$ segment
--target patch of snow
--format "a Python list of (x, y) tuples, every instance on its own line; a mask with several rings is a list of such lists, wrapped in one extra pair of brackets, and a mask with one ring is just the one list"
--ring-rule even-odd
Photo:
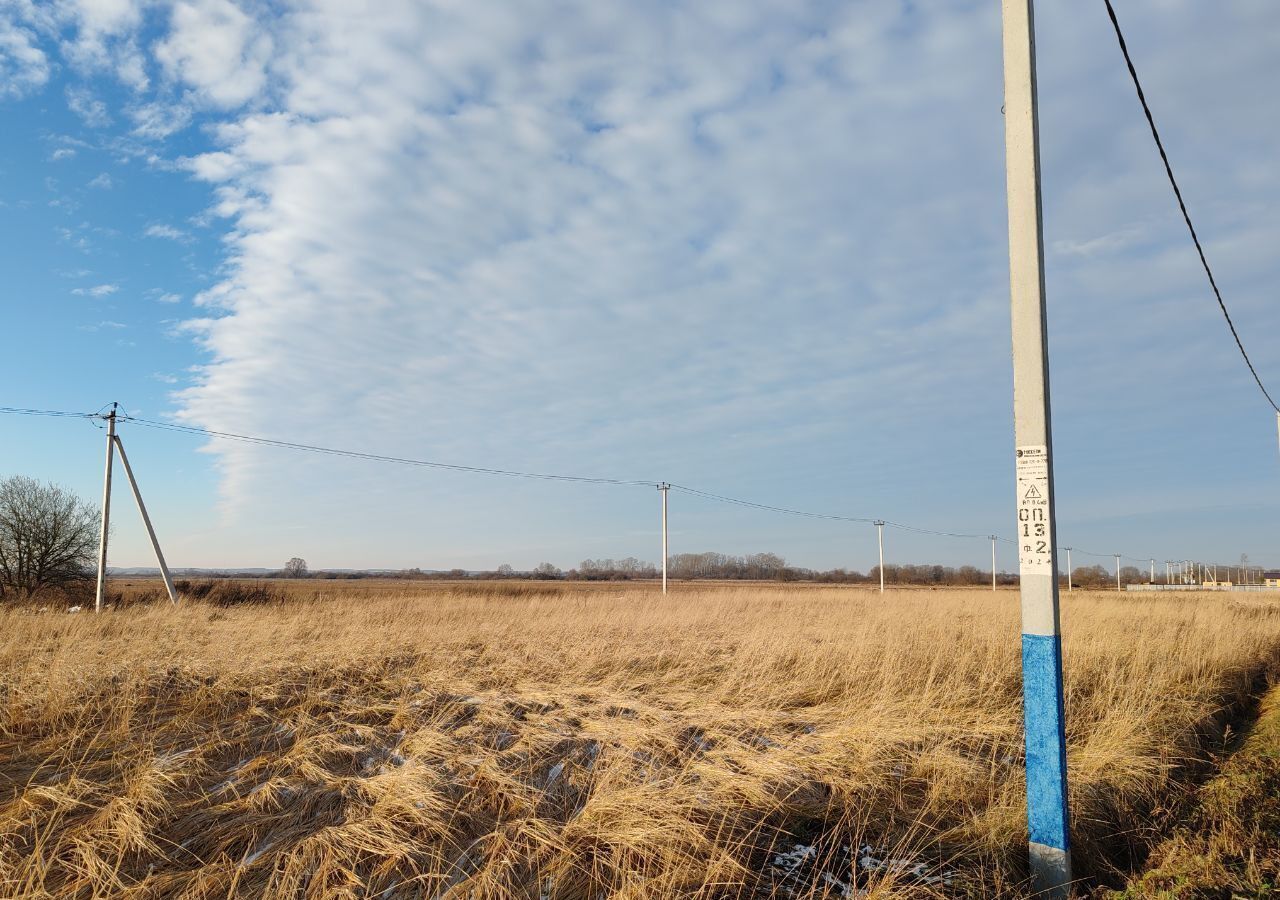
[(883, 872), (900, 875), (908, 875), (920, 884), (951, 886), (956, 878), (956, 872), (944, 871), (936, 874), (931, 872), (929, 866), (925, 863), (906, 858), (890, 859), (880, 859), (873, 855), (873, 849), (869, 846), (863, 846), (857, 861), (858, 868), (870, 872)]
[(554, 765), (548, 773), (545, 780), (544, 787), (548, 788), (552, 787), (562, 774), (565, 766), (563, 759)]
[(240, 867), (247, 867), (251, 865), (274, 846), (274, 841), (267, 841), (262, 844), (251, 853), (247, 854), (240, 863)]
[(812, 857), (816, 856), (816, 850), (813, 846), (797, 844), (790, 850), (776, 854), (772, 863), (773, 867), (780, 870), (786, 875), (793, 875)]
[(822, 879), (823, 881), (839, 892), (839, 896), (846, 898), (862, 898), (868, 896), (868, 892), (864, 889), (858, 889), (834, 876), (829, 872), (822, 872)]
[(78, 613), (82, 611), (82, 607), (78, 605), (67, 608), (67, 613)]

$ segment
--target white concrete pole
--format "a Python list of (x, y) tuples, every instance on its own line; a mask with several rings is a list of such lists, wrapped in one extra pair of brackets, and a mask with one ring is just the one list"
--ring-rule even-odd
[(661, 501), (662, 560), (662, 594), (667, 594), (668, 576), (668, 495), (670, 484), (661, 482), (657, 487), (662, 496)]
[(1032, 0), (1002, 0), (1006, 160), (1009, 236), (1019, 563), (1022, 610), (1022, 655), (1030, 870), (1035, 890), (1047, 900), (1064, 900), (1070, 895), (1071, 874), (1059, 600), (1044, 269)]
[(137, 505), (151, 542), (161, 573), (171, 603), (177, 604), (178, 599), (175, 587), (139, 489), (121, 441), (117, 435), (115, 439), (115, 445), (119, 454)]
[(1154, 566), (1155, 560), (1152, 558), (1150, 561), (1150, 582), (1153, 586), (1156, 582), (1155, 577), (1155, 571)]
[(885, 583), (884, 560), (883, 530), (884, 522), (877, 519), (874, 524), (876, 525), (878, 534), (879, 568), (880, 593), (885, 593)]
[(1071, 552), (1073, 548), (1066, 547), (1067, 557), (1068, 590), (1073, 592), (1073, 577), (1071, 557)]
[(101, 612), (103, 603), (106, 580), (106, 571), (108, 547), (111, 487), (117, 404), (113, 403), (111, 412), (107, 415), (107, 452), (105, 466), (104, 484), (95, 601), (95, 612)]
[(1171, 562), (1166, 560), (1165, 562), (1166, 568), (1166, 585), (1172, 584), (1171, 566)]
[(1116, 581), (1117, 591), (1121, 591), (1121, 582), (1120, 569), (1121, 555), (1117, 554), (1115, 556), (1116, 572)]
[(996, 556), (997, 550), (996, 546), (997, 542), (997, 535), (990, 535), (992, 555), (992, 588), (993, 592), (997, 590), (996, 565)]

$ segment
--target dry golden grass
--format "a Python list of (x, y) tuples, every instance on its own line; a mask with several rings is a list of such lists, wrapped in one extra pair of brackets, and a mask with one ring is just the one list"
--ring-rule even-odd
[[(849, 588), (681, 585), (665, 600), (651, 586), (405, 583), (393, 593), (358, 581), (336, 587), (299, 583), (294, 602), (266, 607), (135, 607), (99, 616), (0, 611), (0, 897), (336, 897), (617, 898), (842, 896), (853, 881), (871, 897), (1023, 896), (1024, 825), (1017, 594), (976, 591), (899, 591), (884, 595)], [(1215, 594), (1168, 597), (1077, 593), (1064, 601), (1070, 759), (1078, 861), (1086, 873), (1105, 877), (1164, 830), (1223, 715), (1280, 668), (1280, 601)], [(792, 869), (776, 856), (806, 845)]]

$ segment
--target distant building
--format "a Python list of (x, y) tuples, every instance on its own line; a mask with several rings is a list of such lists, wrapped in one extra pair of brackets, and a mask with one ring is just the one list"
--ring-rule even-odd
[(1263, 582), (1267, 587), (1280, 588), (1280, 570), (1267, 570), (1262, 573)]

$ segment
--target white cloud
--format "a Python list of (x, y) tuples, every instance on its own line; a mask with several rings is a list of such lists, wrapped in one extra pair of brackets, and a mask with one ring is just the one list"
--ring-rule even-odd
[(36, 34), (30, 29), (23, 27), (16, 21), (0, 14), (0, 99), (11, 97), (20, 97), (43, 86), (48, 80), (50, 69), (46, 54), (39, 48)]
[(68, 87), (66, 91), (66, 97), (69, 109), (90, 127), (97, 128), (105, 127), (112, 121), (104, 102), (94, 96), (88, 89), (80, 87)]
[(160, 293), (155, 298), (156, 302), (167, 304), (175, 304), (181, 302), (182, 296), (176, 293), (169, 292), (167, 293)]
[(58, 161), (75, 158), (76, 153), (75, 149), (63, 147), (54, 150), (50, 157), (50, 161)]
[(69, 35), (62, 43), (63, 54), (79, 71), (90, 74), (106, 71), (134, 90), (143, 90), (150, 84), (145, 71), (145, 59), (138, 45), (138, 30), (142, 22), (145, 3), (140, 0), (66, 0), (56, 8), (59, 21)]
[(1137, 226), (1131, 226), (1094, 237), (1082, 239), (1061, 239), (1054, 242), (1052, 248), (1054, 252), (1064, 256), (1091, 257), (1102, 254), (1115, 253), (1131, 247), (1143, 239), (1147, 229)]
[(188, 235), (183, 231), (172, 226), (160, 223), (148, 226), (144, 234), (149, 237), (166, 239), (178, 241), (184, 241), (188, 239)]
[(179, 0), (172, 8), (169, 34), (156, 48), (156, 57), (171, 78), (185, 82), (214, 104), (221, 107), (235, 107), (251, 99), (262, 89), (266, 79), (266, 67), (272, 51), (272, 40), (261, 24), (229, 0)]
[(105, 320), (94, 324), (80, 326), (79, 330), (91, 332), (110, 330), (117, 330), (127, 328), (125, 324), (118, 322), (109, 320)]
[(72, 294), (82, 296), (87, 296), (98, 298), (111, 295), (118, 292), (119, 288), (118, 284), (104, 283), (92, 287), (84, 288), (77, 288), (72, 290)]
[(187, 127), (192, 119), (192, 109), (185, 104), (160, 101), (140, 104), (126, 110), (134, 125), (133, 134), (147, 140), (161, 140)]
[[(923, 271), (916, 259), (946, 253), (953, 234), (998, 238), (1000, 219), (971, 220), (983, 186), (956, 187), (955, 166), (999, 157), (998, 135), (954, 110), (955, 97), (980, 85), (998, 93), (998, 68), (952, 67), (965, 52), (981, 57), (991, 17), (939, 13), (911, 47), (880, 48), (905, 15), (882, 13), (864, 34), (851, 9), (826, 22), (801, 12), (754, 13), (632, 10), (620, 29), (616, 13), (585, 5), (544, 22), (547, 12), (454, 8), (446, 16), (406, 2), (374, 18), (344, 6), (287, 18), (272, 69), (285, 74), (282, 107), (229, 118), (219, 131), (219, 152), (192, 161), (197, 173), (220, 186), (219, 211), (232, 219), (230, 275), (198, 302), (229, 314), (202, 324), (213, 361), (183, 395), (187, 418), (202, 424), (307, 436), (325, 407), (358, 404), (365, 434), (416, 446), (429, 456), (474, 459), (479, 434), (528, 435), (527, 451), (555, 469), (559, 434), (585, 435), (576, 452), (609, 454), (630, 470), (653, 471), (656, 434), (674, 402), (697, 413), (668, 424), (676, 444), (701, 443), (744, 420), (784, 416), (822, 431), (831, 396), (871, 396), (848, 380), (849, 357), (883, 360), (909, 385), (934, 384), (936, 373), (888, 362), (909, 346), (927, 355), (977, 332), (984, 287), (1002, 270), (998, 254), (965, 267), (965, 292), (956, 292), (953, 275)], [(265, 460), (255, 449), (221, 448), (230, 495), (242, 499)], [(873, 122), (919, 154), (914, 169), (884, 169), (900, 151), (868, 139)], [(851, 92), (850, 60), (881, 75), (863, 92)], [(929, 43), (948, 35), (954, 55), (938, 56)], [(945, 145), (927, 138), (939, 126), (953, 135)], [(882, 88), (910, 76), (911, 91)], [(810, 380), (801, 385), (793, 368), (799, 359)], [(932, 326), (906, 334), (922, 315)]]
[(88, 187), (97, 189), (108, 190), (112, 188), (114, 183), (109, 173), (102, 172), (88, 182)]

